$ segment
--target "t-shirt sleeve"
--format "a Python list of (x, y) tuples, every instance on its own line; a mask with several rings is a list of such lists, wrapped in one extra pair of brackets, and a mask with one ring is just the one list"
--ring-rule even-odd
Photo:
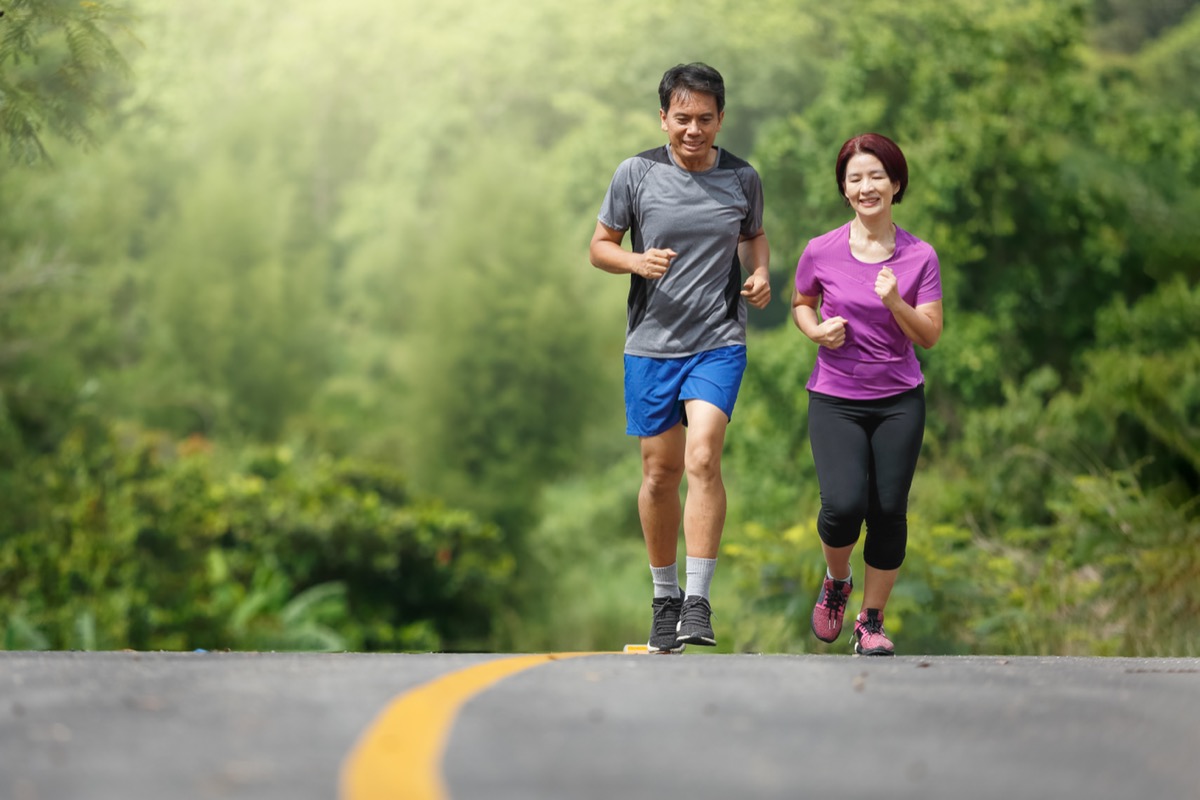
[(816, 261), (807, 245), (797, 264), (795, 283), (795, 289), (799, 294), (809, 297), (815, 297), (821, 295), (821, 288), (816, 275)]
[(929, 256), (922, 274), (917, 293), (917, 305), (933, 302), (942, 299), (943, 295), (940, 276), (940, 265), (938, 257), (934, 249), (930, 247)]
[(627, 231), (632, 225), (635, 213), (634, 198), (634, 179), (632, 173), (633, 160), (626, 160), (617, 167), (598, 214), (598, 221), (610, 229), (621, 231)]
[(743, 220), (740, 233), (744, 236), (753, 236), (763, 229), (764, 204), (762, 183), (757, 171), (752, 168), (746, 168), (744, 172), (743, 185), (747, 194), (748, 208), (747, 213)]

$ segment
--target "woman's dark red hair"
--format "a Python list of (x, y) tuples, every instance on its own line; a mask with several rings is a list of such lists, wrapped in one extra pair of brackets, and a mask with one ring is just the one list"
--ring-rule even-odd
[(836, 176), (839, 193), (845, 198), (844, 184), (848, 161), (855, 155), (861, 153), (869, 153), (879, 159), (891, 181), (900, 185), (891, 202), (899, 204), (908, 185), (908, 169), (906, 160), (899, 146), (888, 137), (875, 133), (865, 133), (846, 140), (839, 153), (836, 164)]

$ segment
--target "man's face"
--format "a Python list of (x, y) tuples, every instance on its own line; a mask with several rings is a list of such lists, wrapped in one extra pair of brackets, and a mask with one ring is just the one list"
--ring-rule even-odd
[(691, 162), (707, 159), (723, 120), (723, 112), (718, 112), (716, 98), (708, 94), (677, 91), (671, 98), (670, 107), (664, 111), (660, 109), (663, 131), (668, 133), (670, 146), (678, 159), (685, 162)]

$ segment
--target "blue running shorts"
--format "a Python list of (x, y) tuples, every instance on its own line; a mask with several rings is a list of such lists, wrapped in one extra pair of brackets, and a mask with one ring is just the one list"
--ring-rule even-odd
[(665, 432), (681, 421), (687, 424), (684, 404), (686, 400), (699, 399), (719, 407), (730, 420), (747, 363), (746, 345), (732, 345), (680, 358), (659, 358), (624, 355), (627, 435), (643, 437), (655, 436)]

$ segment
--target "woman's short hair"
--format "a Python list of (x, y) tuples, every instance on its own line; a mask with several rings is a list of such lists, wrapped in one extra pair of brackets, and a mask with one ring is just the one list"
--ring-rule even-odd
[(891, 181), (900, 185), (893, 198), (892, 203), (900, 204), (908, 183), (908, 169), (906, 159), (898, 145), (887, 137), (876, 133), (864, 133), (851, 138), (844, 143), (838, 155), (836, 166), (836, 176), (839, 194), (845, 197), (845, 179), (848, 161), (855, 155), (861, 153), (868, 153), (878, 158)]

